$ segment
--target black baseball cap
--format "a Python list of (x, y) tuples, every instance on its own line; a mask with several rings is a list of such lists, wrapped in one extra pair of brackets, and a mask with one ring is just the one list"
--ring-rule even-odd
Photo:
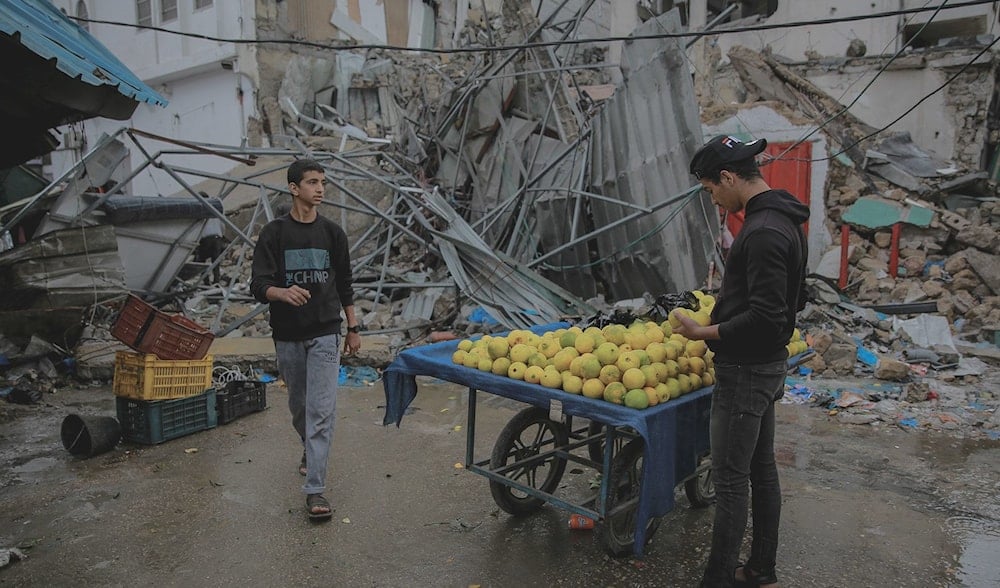
[(698, 150), (692, 158), (689, 168), (690, 173), (699, 179), (722, 168), (727, 164), (753, 158), (764, 150), (767, 145), (766, 139), (761, 138), (753, 141), (744, 143), (739, 139), (730, 135), (721, 135), (712, 139)]

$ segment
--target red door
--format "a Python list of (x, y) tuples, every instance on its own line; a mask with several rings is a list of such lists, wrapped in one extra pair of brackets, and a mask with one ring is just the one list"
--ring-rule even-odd
[[(801, 142), (786, 153), (783, 152), (794, 144), (790, 141), (781, 143), (769, 143), (764, 152), (765, 156), (763, 160), (768, 162), (760, 168), (764, 180), (771, 188), (787, 190), (808, 206), (810, 202), (811, 168), (811, 142)], [(743, 223), (744, 216), (742, 211), (735, 214), (729, 214), (726, 218), (726, 225), (733, 236), (737, 235)], [(781, 154), (781, 159), (767, 161), (768, 157), (778, 157)], [(804, 229), (808, 235), (808, 223), (803, 223)]]

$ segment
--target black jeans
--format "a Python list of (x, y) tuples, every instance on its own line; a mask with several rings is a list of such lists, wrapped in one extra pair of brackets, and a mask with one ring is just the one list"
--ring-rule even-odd
[(740, 549), (748, 518), (748, 496), (752, 485), (753, 536), (750, 556), (746, 564), (758, 571), (770, 571), (775, 565), (781, 504), (781, 492), (774, 455), (775, 403), (783, 394), (787, 363), (783, 360), (764, 364), (739, 364), (715, 362), (717, 383), (713, 392), (710, 429), (712, 462), (712, 478), (717, 492), (711, 551), (702, 583), (704, 587), (732, 586), (734, 570), (738, 563)]

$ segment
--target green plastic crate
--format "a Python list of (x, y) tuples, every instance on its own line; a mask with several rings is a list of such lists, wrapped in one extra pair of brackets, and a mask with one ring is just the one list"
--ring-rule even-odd
[(116, 396), (116, 409), (124, 440), (145, 444), (156, 444), (203, 430), (213, 428), (217, 425), (216, 394), (214, 389), (208, 389), (202, 394), (178, 399), (149, 401)]

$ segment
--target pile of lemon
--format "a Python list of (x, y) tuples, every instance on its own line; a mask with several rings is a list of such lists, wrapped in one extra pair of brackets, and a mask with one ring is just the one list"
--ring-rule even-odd
[[(668, 320), (661, 322), (637, 320), (630, 325), (611, 324), (601, 328), (595, 326), (562, 328), (538, 335), (526, 330), (512, 330), (505, 336), (484, 336), (475, 340), (461, 340), (452, 357), (453, 363), (507, 377), (639, 409), (644, 409), (715, 383), (715, 373), (711, 352), (704, 341), (689, 340), (672, 330), (680, 324), (671, 311)], [(699, 309), (677, 309), (702, 325), (710, 325), (710, 314), (715, 301), (712, 296), (696, 291)]]

